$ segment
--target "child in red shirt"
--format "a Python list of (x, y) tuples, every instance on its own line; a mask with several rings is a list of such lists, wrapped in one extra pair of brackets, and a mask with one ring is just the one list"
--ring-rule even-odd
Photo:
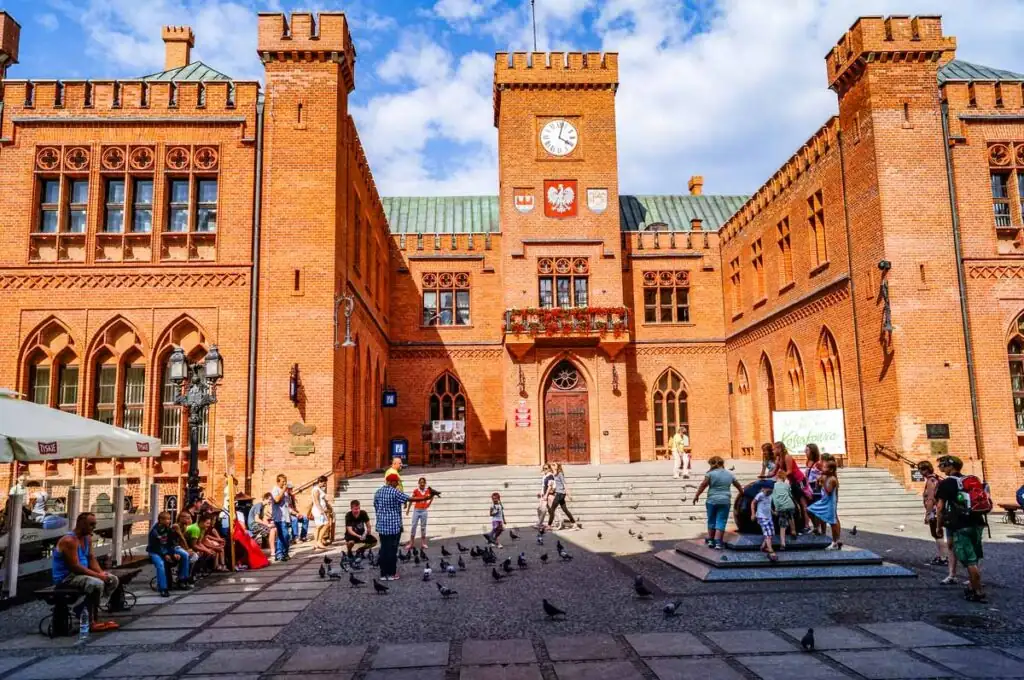
[(420, 477), (418, 481), (418, 486), (413, 491), (411, 495), (413, 502), (412, 522), (409, 542), (407, 546), (407, 550), (411, 550), (414, 546), (415, 537), (418, 525), (420, 527), (421, 535), (420, 549), (428, 548), (426, 535), (428, 515), (428, 510), (432, 502), (433, 498), (429, 493), (425, 477)]

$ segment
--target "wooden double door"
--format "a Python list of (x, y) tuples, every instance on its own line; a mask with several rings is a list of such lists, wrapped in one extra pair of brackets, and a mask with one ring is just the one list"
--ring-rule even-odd
[(551, 463), (574, 464), (590, 464), (590, 430), (588, 392), (583, 377), (571, 362), (563, 361), (553, 372), (545, 394), (544, 403), (545, 461)]

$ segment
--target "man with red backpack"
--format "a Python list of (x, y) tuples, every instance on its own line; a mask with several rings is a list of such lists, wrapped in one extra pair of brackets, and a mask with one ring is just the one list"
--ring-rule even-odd
[(947, 476), (939, 484), (935, 494), (938, 501), (937, 515), (940, 522), (949, 532), (955, 559), (967, 568), (969, 576), (969, 586), (965, 591), (965, 600), (986, 604), (987, 600), (983, 592), (979, 562), (983, 558), (982, 535), (983, 529), (986, 525), (986, 516), (992, 507), (991, 498), (983, 483), (974, 475), (963, 475), (961, 471), (963, 466), (961, 459), (955, 456), (942, 456), (938, 461), (938, 467)]

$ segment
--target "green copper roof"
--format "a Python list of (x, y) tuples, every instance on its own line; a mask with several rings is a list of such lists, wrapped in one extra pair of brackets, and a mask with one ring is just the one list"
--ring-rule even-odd
[[(382, 202), (391, 232), (396, 234), (411, 233), (483, 233), (500, 231), (498, 196), (465, 196), (461, 197), (383, 197)], [(704, 231), (716, 231), (748, 200), (746, 196), (683, 195), (655, 196), (622, 195), (620, 199), (621, 230), (636, 231), (663, 224), (668, 226), (658, 228), (674, 231), (690, 231), (690, 219), (701, 218)]]
[(749, 197), (745, 196), (699, 195), (672, 195), (642, 196), (622, 195), (620, 199), (621, 227), (623, 231), (641, 231), (660, 224), (668, 225), (657, 229), (672, 231), (690, 231), (690, 219), (701, 218), (703, 231), (718, 231), (725, 222), (742, 207)]
[(229, 81), (233, 79), (198, 61), (181, 67), (141, 77), (140, 79), (146, 81), (177, 81), (194, 82)]
[(482, 233), (499, 231), (498, 196), (458, 196), (454, 197), (382, 197), (383, 207), (392, 233)]
[(1024, 82), (1024, 75), (1006, 70), (997, 69), (960, 60), (954, 59), (939, 69), (937, 77), (939, 86), (947, 82), (996, 81)]

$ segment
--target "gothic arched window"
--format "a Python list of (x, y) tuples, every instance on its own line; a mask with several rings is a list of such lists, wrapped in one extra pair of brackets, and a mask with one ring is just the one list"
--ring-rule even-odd
[(681, 376), (674, 369), (668, 369), (661, 374), (655, 385), (652, 395), (652, 406), (654, 429), (655, 451), (656, 457), (671, 455), (668, 445), (673, 435), (684, 425), (688, 431), (688, 418), (687, 395)]

